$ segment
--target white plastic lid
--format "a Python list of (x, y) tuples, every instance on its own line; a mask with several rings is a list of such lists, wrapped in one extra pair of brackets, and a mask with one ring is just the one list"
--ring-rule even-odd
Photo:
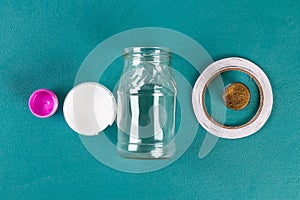
[(98, 135), (98, 133), (102, 131), (114, 122), (116, 115), (116, 101), (112, 93), (104, 86), (96, 82), (86, 82), (78, 85), (73, 88), (69, 92), (66, 97), (64, 102), (63, 109), (64, 117), (68, 125), (76, 132), (82, 135), (89, 136)]

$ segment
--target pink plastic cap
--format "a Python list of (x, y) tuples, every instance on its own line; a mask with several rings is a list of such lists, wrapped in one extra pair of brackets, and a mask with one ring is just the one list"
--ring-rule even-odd
[(30, 97), (28, 102), (29, 108), (33, 115), (34, 115), (40, 118), (46, 118), (51, 116), (56, 112), (58, 105), (58, 101), (57, 97), (53, 91), (46, 89), (39, 89), (35, 91), (34, 91)]

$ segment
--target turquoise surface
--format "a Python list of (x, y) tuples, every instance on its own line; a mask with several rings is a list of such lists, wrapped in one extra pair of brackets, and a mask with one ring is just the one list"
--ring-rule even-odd
[[(2, 0), (0, 4), (0, 110), (0, 199), (183, 199), (300, 199), (300, 109), (299, 105), (300, 47), (300, 1), (203, 1), (108, 1), (10, 1)], [(116, 171), (100, 163), (85, 149), (79, 138), (65, 123), (62, 113), (62, 105), (64, 97), (73, 86), (74, 80), (81, 63), (90, 51), (99, 43), (112, 35), (129, 29), (147, 26), (163, 27), (179, 31), (193, 38), (201, 44), (215, 60), (231, 56), (239, 56), (247, 58), (259, 65), (268, 76), (273, 87), (274, 99), (273, 111), (267, 123), (258, 133), (244, 139), (234, 140), (220, 139), (213, 151), (204, 159), (198, 159), (198, 152), (206, 131), (200, 128), (194, 142), (183, 156), (171, 165), (161, 170), (143, 174), (133, 174)], [(53, 117), (46, 119), (39, 119), (33, 116), (28, 109), (27, 102), (31, 93), (37, 88), (49, 88), (57, 93), (60, 104), (59, 110)], [(193, 68), (187, 67), (185, 75), (194, 83), (198, 75)], [(111, 79), (118, 80), (118, 72)]]

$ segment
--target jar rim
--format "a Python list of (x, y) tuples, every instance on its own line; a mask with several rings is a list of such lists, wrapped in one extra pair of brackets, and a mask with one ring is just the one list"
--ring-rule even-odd
[(150, 46), (150, 47), (145, 46), (142, 46), (138, 47), (128, 47), (123, 50), (124, 54), (124, 55), (131, 54), (135, 54), (146, 53), (147, 55), (147, 51), (150, 55), (157, 55), (166, 54), (170, 54), (170, 48), (164, 47), (159, 47), (153, 46), (155, 47)]

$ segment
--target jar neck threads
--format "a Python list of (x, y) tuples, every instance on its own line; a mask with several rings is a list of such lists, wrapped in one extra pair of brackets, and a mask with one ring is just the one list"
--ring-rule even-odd
[(162, 47), (129, 47), (124, 49), (124, 57), (125, 63), (127, 63), (135, 66), (138, 65), (143, 62), (147, 62), (164, 64), (169, 65), (171, 57), (170, 49)]

